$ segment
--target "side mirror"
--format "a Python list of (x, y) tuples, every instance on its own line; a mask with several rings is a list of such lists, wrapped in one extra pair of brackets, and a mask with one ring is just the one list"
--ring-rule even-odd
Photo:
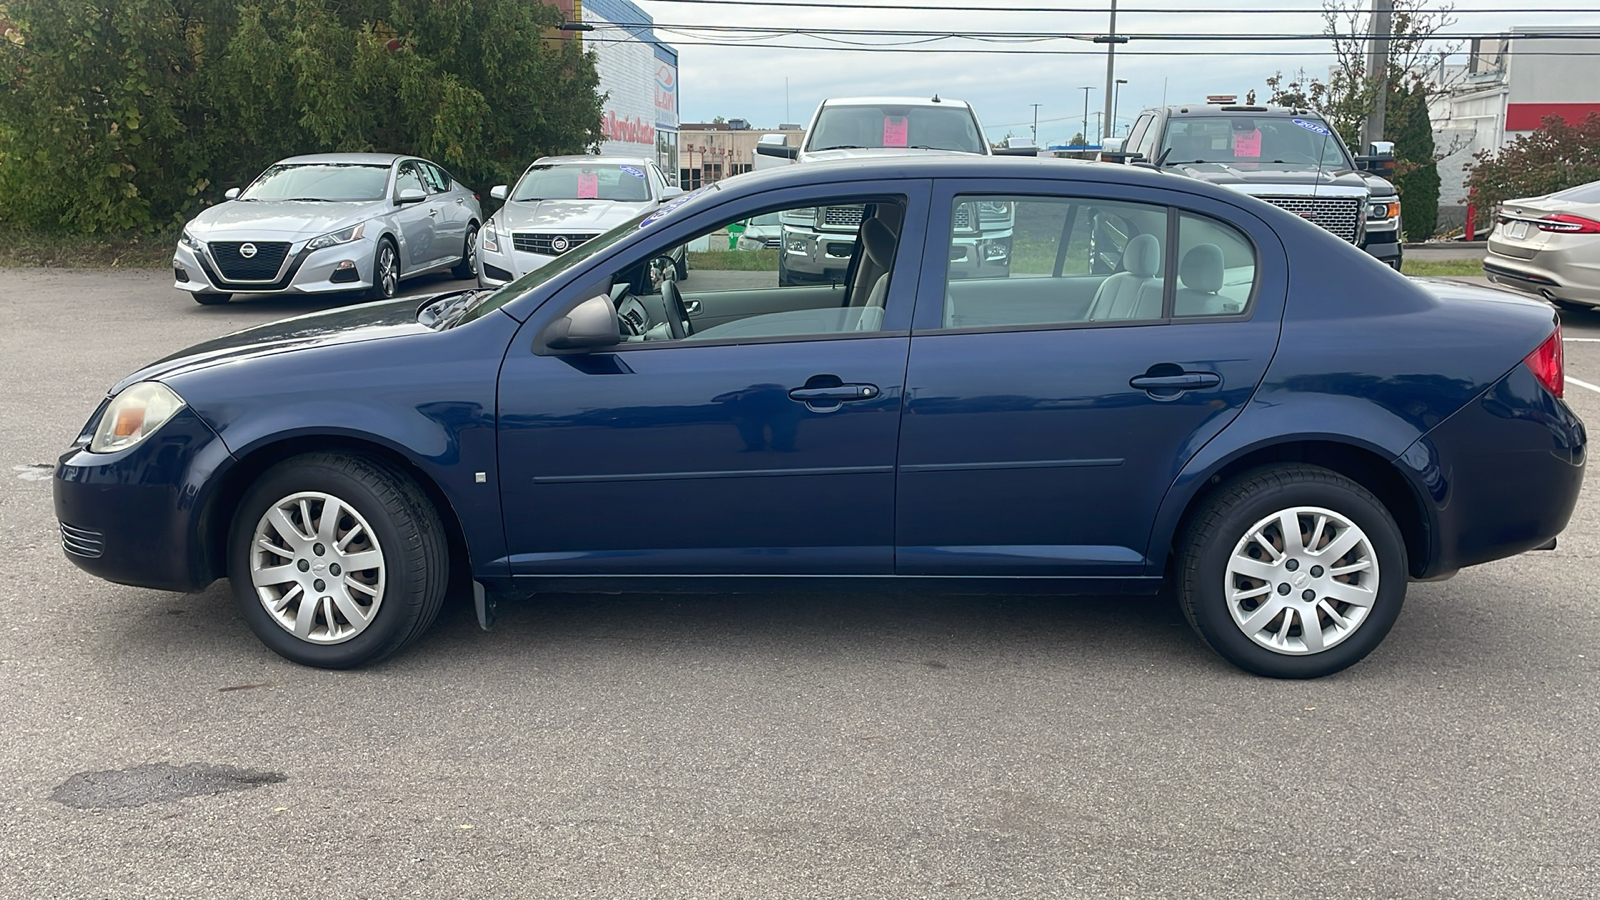
[(681, 187), (671, 186), (667, 186), (661, 190), (661, 200), (668, 200), (683, 196), (685, 192)]
[(585, 350), (613, 346), (622, 341), (616, 309), (609, 295), (603, 293), (581, 302), (564, 316), (547, 325), (541, 335), (541, 342), (544, 347), (558, 351)]
[(1118, 154), (1122, 153), (1125, 145), (1125, 138), (1110, 137), (1102, 139), (1102, 145), (1101, 149), (1103, 154)]
[(491, 187), (490, 195), (492, 199), (504, 201), (508, 195), (508, 189), (507, 185), (502, 184)]
[(227, 190), (224, 195), (226, 200), (233, 200), (237, 199), (241, 192), (239, 188), (235, 187)]
[(399, 193), (397, 202), (401, 205), (416, 203), (421, 202), (426, 200), (426, 193), (422, 190), (415, 188), (403, 188)]

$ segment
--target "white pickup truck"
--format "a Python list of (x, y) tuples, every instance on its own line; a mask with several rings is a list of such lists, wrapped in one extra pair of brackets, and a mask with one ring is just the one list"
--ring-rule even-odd
[[(753, 152), (752, 166), (757, 169), (814, 161), (921, 154), (956, 154), (993, 155), (978, 119), (968, 103), (935, 97), (929, 98), (864, 97), (825, 99), (814, 113), (800, 147), (788, 146), (784, 135), (764, 135)], [(863, 213), (861, 206), (824, 206), (790, 211), (780, 217), (779, 284), (843, 282)], [(1010, 203), (965, 204), (954, 212), (951, 272), (959, 278), (1001, 277), (1009, 273), (1013, 216)]]

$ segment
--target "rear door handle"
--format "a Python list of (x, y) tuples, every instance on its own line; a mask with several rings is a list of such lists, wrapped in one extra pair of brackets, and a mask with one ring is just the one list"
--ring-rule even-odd
[(438, 214), (438, 208), (433, 208), (429, 210), (428, 216), (432, 217), (436, 217)]
[(1214, 387), (1221, 383), (1220, 375), (1210, 372), (1184, 372), (1180, 374), (1164, 375), (1151, 375), (1147, 374), (1133, 377), (1129, 382), (1131, 387), (1146, 391), (1176, 392)]

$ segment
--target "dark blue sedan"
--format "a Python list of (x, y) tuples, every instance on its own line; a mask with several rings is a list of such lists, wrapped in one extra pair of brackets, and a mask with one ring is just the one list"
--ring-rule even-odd
[[(1249, 197), (1144, 169), (1034, 160), (898, 159), (873, 163), (811, 164), (727, 180), (593, 239), (502, 289), (371, 304), (283, 321), (199, 345), (139, 371), (114, 387), (58, 465), (54, 498), (66, 553), (84, 570), (120, 583), (187, 592), (227, 576), (250, 627), (278, 654), (308, 665), (352, 668), (389, 655), (427, 631), (448, 592), (473, 593), (486, 627), (499, 597), (542, 590), (645, 590), (895, 583), (926, 589), (1150, 595), (1169, 582), (1196, 631), (1227, 660), (1260, 675), (1309, 678), (1341, 670), (1369, 654), (1398, 618), (1408, 583), (1552, 544), (1573, 511), (1585, 467), (1585, 428), (1564, 402), (1561, 332), (1549, 306), (1486, 289), (1410, 281), (1318, 227)], [(822, 235), (759, 251), (707, 253), (685, 279), (675, 269), (678, 248), (721, 247), (727, 225), (774, 213)], [(779, 286), (782, 253), (832, 256), (847, 274), (833, 284)]]

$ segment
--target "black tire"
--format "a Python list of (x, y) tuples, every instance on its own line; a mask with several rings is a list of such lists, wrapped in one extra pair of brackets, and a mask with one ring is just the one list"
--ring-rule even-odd
[[(415, 640), (435, 621), (443, 602), (450, 574), (447, 542), (438, 513), (413, 481), (387, 464), (362, 456), (333, 453), (312, 453), (286, 460), (263, 473), (247, 491), (234, 514), (228, 545), (228, 572), (241, 614), (261, 641), (280, 656), (303, 665), (334, 669), (356, 668), (383, 659)], [(336, 498), (366, 521), (376, 538), (384, 568), (384, 579), (376, 610), (363, 630), (339, 643), (318, 643), (297, 637), (271, 617), (252, 582), (250, 565), (257, 524), (271, 507), (300, 492), (320, 492)]]
[(685, 281), (689, 276), (689, 269), (687, 263), (687, 252), (685, 251), (674, 261), (676, 280), (680, 282)]
[[(1314, 678), (1336, 673), (1360, 661), (1383, 640), (1400, 614), (1407, 588), (1408, 566), (1403, 538), (1390, 513), (1375, 496), (1355, 482), (1331, 470), (1305, 464), (1285, 464), (1248, 471), (1215, 490), (1189, 518), (1177, 545), (1176, 592), (1180, 607), (1196, 632), (1221, 656), (1246, 671), (1274, 678)], [(1297, 507), (1316, 507), (1339, 514), (1365, 533), (1376, 561), (1378, 587), (1366, 617), (1342, 640), (1319, 652), (1293, 655), (1273, 651), (1255, 642), (1236, 624), (1224, 594), (1229, 582), (1228, 568), (1236, 548), (1257, 523), (1279, 511)], [(1274, 620), (1280, 629), (1293, 635), (1288, 618)], [(1316, 621), (1330, 621), (1320, 612)], [(1289, 595), (1300, 588), (1291, 585)]]
[(232, 293), (208, 293), (192, 292), (191, 295), (196, 302), (202, 305), (219, 305), (228, 303), (231, 299)]
[[(380, 238), (374, 254), (373, 269), (373, 285), (366, 291), (365, 300), (382, 300), (391, 299), (397, 295), (401, 272), (401, 268), (396, 244), (388, 236)], [(393, 280), (382, 278), (382, 268), (385, 264), (385, 255), (387, 251), (389, 264), (393, 266)]]
[(782, 250), (780, 250), (780, 256), (778, 266), (778, 287), (784, 287), (792, 286), (794, 282), (785, 264)]
[(477, 250), (477, 239), (480, 228), (474, 223), (469, 229), (464, 246), (462, 259), (451, 271), (453, 277), (457, 279), (476, 279), (478, 275)]

